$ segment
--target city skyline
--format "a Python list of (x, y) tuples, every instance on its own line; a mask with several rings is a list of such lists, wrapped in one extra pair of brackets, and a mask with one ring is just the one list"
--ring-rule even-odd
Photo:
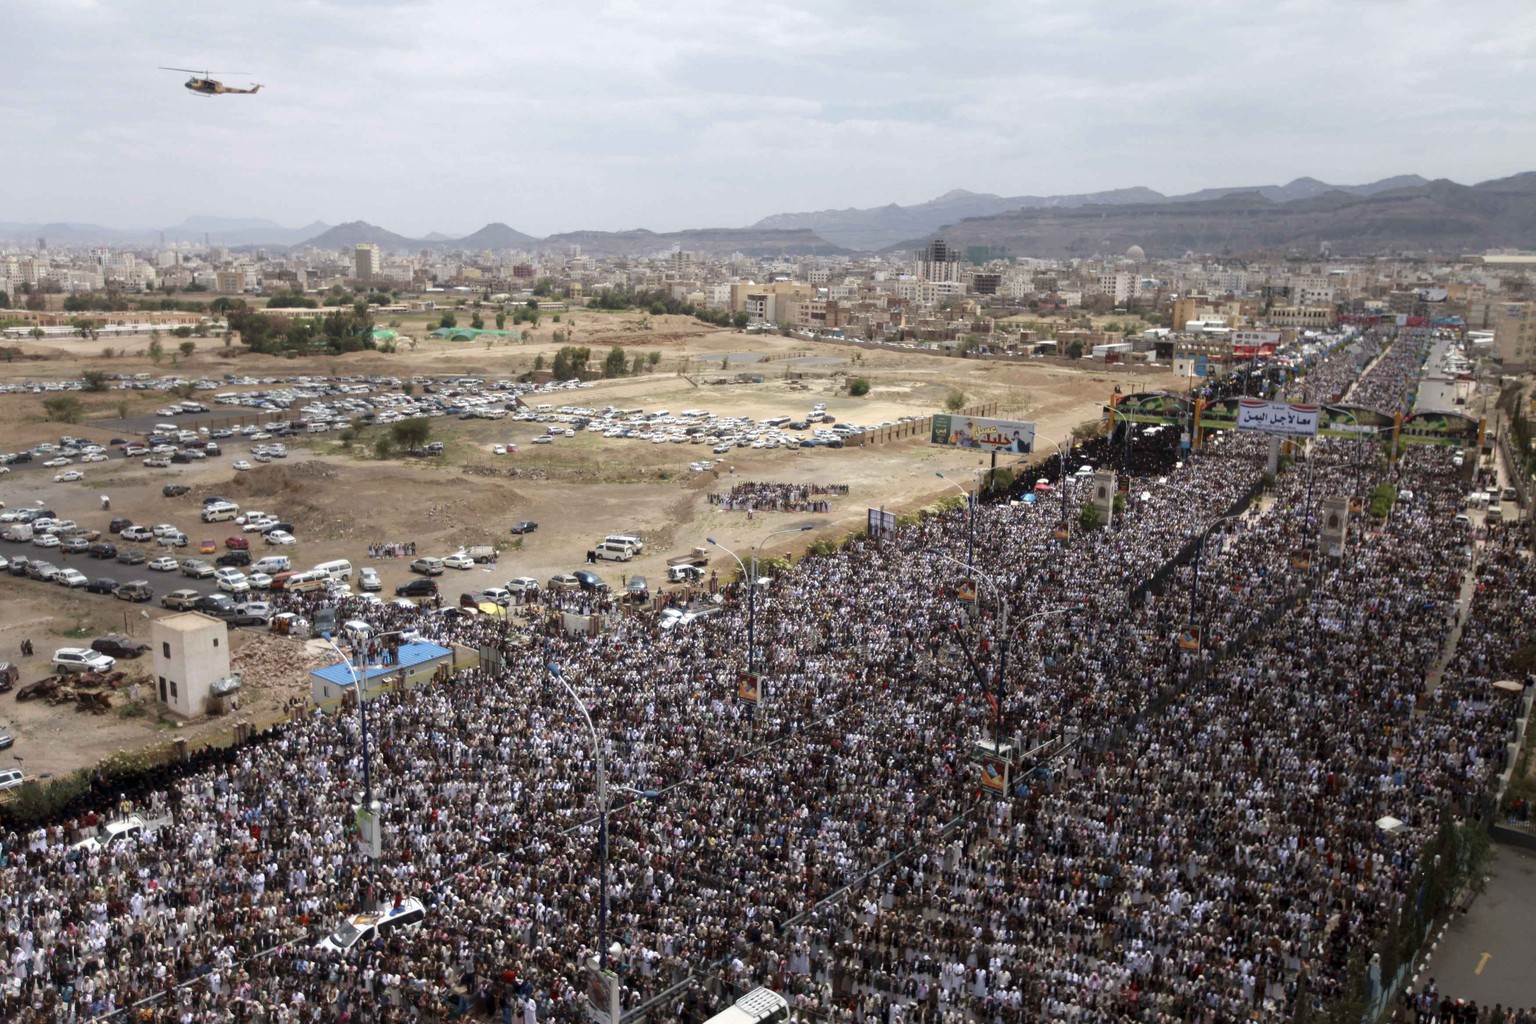
[[(1536, 143), (1513, 129), (1536, 105), (1520, 87), (1536, 53), (1536, 12), (1508, 3), (1480, 3), (1424, 32), (1434, 6), (1300, 3), (1237, 14), (1214, 5), (1033, 7), (944, 13), (897, 3), (870, 15), (853, 5), (782, 5), (748, 11), (694, 3), (597, 5), (510, 13), (489, 5), (357, 0), (188, 8), (171, 17), (141, 0), (20, 4), (11, 21), (16, 55), (0, 107), (12, 130), (5, 220), (162, 228), (194, 215), (261, 217), (286, 225), (363, 220), (415, 237), (437, 231), (455, 238), (496, 220), (537, 236), (569, 230), (680, 229), (741, 226), (784, 212), (923, 203), (956, 188), (1001, 195), (1078, 193), (1141, 185), (1172, 195), (1214, 186), (1279, 184), (1304, 175), (1351, 184), (1406, 173), (1471, 183), (1536, 168)], [(206, 66), (231, 85), (265, 84), (260, 95), (198, 99), (159, 66)], [(1325, 23), (1328, 38), (1318, 46), (1309, 26)]]

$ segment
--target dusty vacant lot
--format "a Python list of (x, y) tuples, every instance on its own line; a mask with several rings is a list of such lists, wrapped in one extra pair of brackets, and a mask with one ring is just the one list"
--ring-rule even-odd
[[(0, 498), (10, 507), (44, 502), (64, 516), (105, 530), (99, 495), (110, 494), (113, 512), (143, 523), (175, 523), (196, 540), (228, 536), (230, 523), (205, 526), (196, 520), (202, 497), (217, 493), (293, 522), (301, 544), (285, 551), (301, 566), (337, 557), (380, 568), (388, 592), (407, 576), (405, 560), (369, 559), (370, 542), (414, 541), (420, 553), (444, 555), (464, 545), (491, 543), (502, 549), (497, 566), (450, 573), (441, 582), (447, 597), (526, 574), (541, 579), (582, 565), (584, 553), (605, 533), (637, 533), (648, 542), (644, 557), (598, 567), (613, 582), (644, 574), (655, 591), (664, 585), (666, 559), (713, 538), (743, 555), (788, 524), (814, 523), (816, 531), (772, 542), (760, 551), (782, 553), (820, 536), (862, 528), (867, 506), (914, 509), (952, 491), (935, 473), (967, 481), (987, 460), (917, 440), (871, 448), (733, 451), (708, 472), (694, 472), (688, 463), (716, 457), (705, 446), (612, 440), (588, 433), (534, 447), (534, 423), (433, 419), (434, 436), (449, 449), (443, 459), (378, 461), (365, 441), (345, 449), (330, 434), (296, 445), (291, 458), (236, 474), (229, 465), (246, 452), (244, 443), (227, 447), (223, 458), (158, 470), (117, 462), (87, 466), (83, 483), (55, 484), (51, 472), (27, 471), (0, 477)], [(976, 362), (917, 352), (874, 350), (717, 330), (680, 318), (577, 313), (559, 325), (544, 324), (528, 342), (490, 347), (426, 341), (399, 351), (302, 360), (260, 358), (203, 338), (193, 357), (155, 366), (131, 353), (104, 359), (94, 341), (51, 341), (28, 358), (0, 368), (5, 381), (74, 378), (85, 368), (187, 376), (442, 373), (513, 377), (559, 347), (552, 330), (574, 329), (573, 343), (591, 346), (596, 364), (612, 344), (664, 354), (655, 371), (568, 393), (573, 404), (673, 410), (696, 407), (734, 416), (802, 415), (820, 401), (840, 420), (868, 424), (937, 412), (953, 388), (971, 403), (998, 402), (1004, 415), (1036, 422), (1038, 436), (1060, 440), (1089, 418), (1125, 375), (1082, 364)], [(149, 714), (96, 716), (2, 697), (0, 717), (18, 736), (13, 751), (29, 772), (64, 771), (123, 748), (185, 734), (195, 738), (229, 729), (232, 719), (172, 726)], [(0, 658), (14, 657), (23, 636), (32, 638), (39, 654), (24, 669), (23, 682), (40, 677), (52, 649), (110, 631), (148, 632), (140, 613), (161, 612), (2, 576), (0, 580)], [(80, 425), (47, 422), (40, 395), (0, 395), (0, 448), (10, 450), (68, 433), (107, 443), (120, 416), (148, 415), (166, 399), (157, 393), (111, 391), (80, 396), (90, 412)], [(721, 512), (706, 497), (739, 481), (838, 483), (850, 488), (827, 515)], [(249, 688), (241, 714), (258, 720), (278, 712), (292, 692), (276, 681)], [(90, 575), (147, 576), (141, 568), (71, 560)], [(300, 646), (281, 658), (262, 642), (289, 677), (301, 677), (307, 657)], [(764, 373), (763, 384), (708, 384), (744, 369)], [(851, 399), (844, 385), (850, 372), (871, 380), (871, 394)], [(519, 518), (538, 521), (539, 531), (519, 540), (507, 530)], [(191, 495), (165, 499), (159, 491), (170, 480), (192, 485)], [(491, 455), (492, 443), (519, 444), (514, 455)], [(30, 547), (0, 543), (0, 553), (37, 553)], [(158, 594), (173, 588), (175, 576), (155, 577)], [(735, 563), (718, 557), (722, 576)]]

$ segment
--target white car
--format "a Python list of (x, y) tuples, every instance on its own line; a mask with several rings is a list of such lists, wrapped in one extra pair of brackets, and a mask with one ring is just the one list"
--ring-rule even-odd
[(134, 541), (147, 541), (153, 539), (155, 535), (152, 530), (148, 527), (140, 525), (135, 525), (124, 528), (119, 535), (123, 540)]
[(254, 462), (265, 464), (270, 463), (271, 459), (271, 455), (264, 453), (258, 453), (253, 455)]
[(99, 452), (91, 452), (82, 456), (80, 461), (83, 463), (94, 463), (107, 461), (107, 456)]
[(492, 446), (491, 452), (495, 455), (506, 455), (506, 446), (498, 444)]
[(251, 463), (245, 460), (237, 460), (232, 464), (232, 468), (237, 471), (248, 471), (252, 469)]
[(273, 530), (264, 534), (266, 542), (271, 545), (293, 545), (297, 543), (296, 538), (288, 532), (280, 530)]
[(382, 580), (377, 570), (372, 567), (362, 567), (359, 572), (359, 588), (363, 591), (379, 591), (383, 588)]
[(61, 648), (56, 650), (51, 663), (62, 672), (81, 672), (85, 671), (110, 672), (116, 663), (114, 658), (89, 649), (81, 648)]
[(56, 548), (61, 546), (61, 541), (57, 536), (51, 533), (39, 533), (34, 536), (33, 541), (34, 546), (45, 548)]
[(177, 534), (181, 532), (178, 527), (170, 524), (157, 524), (151, 528), (152, 536), (156, 538), (173, 535)]
[(70, 568), (61, 570), (54, 578), (54, 582), (69, 588), (85, 587), (89, 582), (88, 578), (78, 570)]
[(533, 439), (532, 444), (552, 444), (552, 438), (547, 435), (539, 435)]
[(278, 521), (274, 517), (263, 515), (252, 517), (247, 517), (241, 527), (243, 532), (259, 532)]
[(246, 577), (246, 582), (251, 589), (269, 589), (272, 581), (272, 577), (266, 573), (256, 572)]
[(84, 474), (78, 470), (70, 469), (55, 475), (54, 482), (71, 482), (84, 479)]
[(318, 948), (334, 952), (345, 952), (356, 946), (368, 947), (377, 939), (388, 937), (398, 931), (415, 930), (425, 918), (425, 908), (418, 899), (407, 897), (386, 911), (351, 915), (339, 924), (333, 932), (317, 944)]
[(61, 456), (43, 462), (43, 466), (49, 468), (56, 468), (71, 465), (71, 459)]
[(505, 588), (513, 594), (531, 594), (538, 592), (539, 586), (537, 579), (529, 577), (517, 577), (508, 581)]
[(219, 576), (217, 585), (219, 590), (233, 594), (249, 594), (252, 588), (248, 580), (236, 571), (234, 576)]
[(446, 556), (442, 561), (445, 567), (463, 570), (468, 570), (473, 568), (475, 563), (468, 555), (461, 552)]
[(160, 556), (148, 562), (146, 567), (151, 570), (165, 572), (177, 571), (178, 567), (178, 562), (175, 558), (168, 556)]

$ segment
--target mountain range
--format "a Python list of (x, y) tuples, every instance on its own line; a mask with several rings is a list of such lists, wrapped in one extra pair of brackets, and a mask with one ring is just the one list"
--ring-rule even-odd
[(1336, 191), (1365, 196), (1397, 188), (1425, 185), (1428, 181), (1416, 175), (1404, 175), (1362, 185), (1331, 185), (1307, 176), (1283, 185), (1213, 188), (1171, 197), (1142, 186), (1090, 193), (1047, 196), (1002, 196), (956, 189), (927, 202), (906, 206), (891, 204), (883, 207), (774, 214), (755, 223), (753, 228), (808, 229), (835, 244), (858, 250), (880, 250), (967, 218), (985, 217), (1025, 209), (1051, 209), (1142, 204), (1204, 202), (1235, 194), (1256, 193), (1273, 202), (1283, 203)]
[(160, 238), (236, 246), (301, 247), (342, 250), (370, 241), (388, 250), (581, 250), (594, 256), (642, 256), (677, 248), (709, 255), (835, 255), (858, 251), (911, 250), (941, 236), (953, 247), (983, 246), (1021, 256), (1064, 257), (1119, 253), (1135, 243), (1151, 256), (1177, 256), (1185, 252), (1248, 253), (1264, 250), (1314, 251), (1324, 241), (1338, 254), (1433, 250), (1441, 252), (1536, 246), (1536, 174), (1532, 172), (1469, 186), (1407, 174), (1360, 185), (1333, 185), (1307, 176), (1282, 185), (1212, 188), (1171, 197), (1145, 187), (1052, 196), (1003, 196), (956, 190), (915, 205), (774, 214), (746, 228), (698, 229), (661, 233), (646, 230), (565, 232), (538, 239), (497, 221), (461, 238), (434, 232), (413, 239), (363, 221), (289, 228), (261, 218), (193, 217), (167, 229), (117, 229), (84, 223), (0, 223), (0, 239), (26, 244), (42, 236), (52, 245), (154, 245)]
[(982, 246), (1017, 255), (1065, 257), (1120, 253), (1137, 244), (1151, 257), (1178, 257), (1186, 252), (1232, 254), (1283, 251), (1315, 253), (1325, 241), (1339, 255), (1414, 251), (1458, 254), (1502, 247), (1528, 247), (1536, 242), (1536, 171), (1468, 186), (1442, 179), (1366, 192), (1332, 189), (1279, 202), (1258, 190), (1230, 190), (1202, 200), (1174, 198), (1157, 202), (1105, 203), (1025, 209), (965, 219), (891, 245), (892, 250), (915, 249), (940, 236), (953, 248)]

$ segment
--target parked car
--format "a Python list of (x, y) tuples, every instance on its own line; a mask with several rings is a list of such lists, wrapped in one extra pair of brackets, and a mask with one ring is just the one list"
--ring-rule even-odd
[(225, 539), (225, 548), (232, 550), (249, 550), (249, 540), (241, 536), (232, 536)]
[(149, 602), (153, 597), (154, 590), (147, 580), (136, 580), (122, 584), (115, 593), (116, 599), (140, 603)]
[(24, 783), (25, 779), (23, 772), (19, 769), (13, 768), (0, 769), (0, 791), (6, 791), (18, 788)]
[(186, 558), (180, 564), (180, 571), (185, 577), (197, 579), (212, 577), (215, 573), (214, 567), (202, 559), (192, 558)]
[(438, 587), (436, 581), (430, 578), (424, 577), (410, 580), (396, 587), (395, 592), (398, 597), (413, 598), (435, 596), (438, 592)]
[(88, 585), (90, 579), (78, 570), (71, 568), (63, 568), (54, 578), (54, 582), (71, 589), (82, 588)]
[(444, 570), (444, 560), (428, 556), (424, 556), (414, 560), (409, 567), (411, 572), (429, 576), (441, 575)]
[(138, 658), (150, 649), (148, 644), (115, 634), (110, 634), (98, 638), (92, 642), (91, 649), (115, 658)]
[(506, 588), (511, 593), (524, 595), (536, 593), (539, 588), (538, 581), (531, 577), (518, 577), (507, 581)]
[(125, 549), (118, 552), (116, 560), (119, 564), (128, 565), (135, 565), (144, 564), (146, 560), (146, 555), (141, 551), (133, 549)]
[(115, 664), (115, 659), (99, 652), (85, 648), (60, 648), (55, 651), (52, 660), (53, 666), (63, 673), (92, 671), (103, 673), (111, 671)]
[(265, 625), (270, 622), (274, 614), (272, 605), (266, 602), (247, 602), (243, 604), (237, 604), (233, 610), (227, 617), (227, 621), (232, 625)]
[(567, 591), (581, 589), (582, 583), (574, 574), (558, 574), (548, 579), (547, 588), (553, 591)]
[(120, 533), (125, 529), (133, 525), (132, 521), (126, 518), (115, 518), (110, 521), (108, 528), (109, 533), (116, 534)]
[(456, 553), (445, 557), (441, 560), (441, 564), (446, 568), (452, 568), (462, 570), (468, 570), (473, 568), (475, 563), (467, 554)]
[(147, 568), (154, 571), (167, 572), (174, 572), (178, 567), (178, 563), (176, 559), (170, 556), (160, 556), (147, 562)]
[(88, 593), (102, 594), (106, 595), (115, 594), (119, 588), (117, 582), (111, 578), (102, 577), (89, 582), (85, 588)]
[(201, 596), (197, 591), (188, 589), (175, 590), (161, 599), (162, 607), (180, 611), (191, 610)]
[(289, 533), (282, 530), (273, 530), (264, 534), (265, 539), (268, 544), (275, 545), (294, 545), (298, 541)]
[(511, 534), (526, 534), (534, 532), (538, 529), (538, 523), (534, 521), (529, 521), (525, 520), (516, 522), (510, 527)]
[(236, 566), (241, 567), (250, 565), (252, 560), (248, 550), (233, 550), (220, 555), (214, 562), (219, 566)]
[(579, 569), (570, 574), (577, 579), (581, 589), (596, 592), (602, 592), (607, 590), (608, 586), (603, 579), (591, 570)]
[(383, 586), (382, 580), (377, 570), (371, 567), (361, 567), (359, 574), (359, 588), (363, 591), (381, 591)]
[(139, 542), (145, 542), (154, 539), (155, 535), (150, 527), (139, 525), (131, 525), (120, 531), (120, 537), (124, 540)]
[(118, 549), (114, 544), (99, 542), (89, 545), (86, 551), (89, 557), (103, 560), (115, 558), (118, 554)]
[[(166, 497), (175, 497), (184, 495), (190, 492), (191, 488), (187, 485), (181, 484), (168, 484), (163, 486), (162, 491), (162, 495)], [(146, 460), (145, 465), (150, 465), (150, 461)]]

